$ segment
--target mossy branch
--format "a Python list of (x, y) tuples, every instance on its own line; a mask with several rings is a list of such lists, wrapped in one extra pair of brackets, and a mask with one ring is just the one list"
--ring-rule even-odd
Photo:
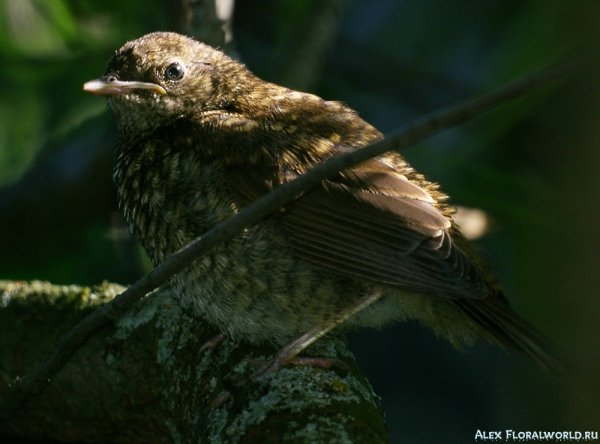
[[(44, 392), (0, 418), (0, 433), (31, 438), (49, 438), (64, 441), (143, 443), (180, 442), (266, 442), (282, 442), (284, 438), (301, 442), (327, 442), (347, 436), (352, 442), (387, 442), (387, 434), (379, 401), (356, 367), (353, 358), (342, 341), (336, 338), (320, 341), (307, 350), (308, 354), (342, 359), (351, 370), (340, 366), (325, 370), (309, 367), (295, 367), (281, 370), (259, 381), (251, 380), (250, 375), (255, 369), (244, 362), (246, 357), (268, 357), (275, 350), (268, 348), (254, 348), (225, 341), (214, 349), (201, 350), (201, 345), (217, 333), (182, 311), (167, 289), (152, 293), (134, 305), (114, 323), (101, 328), (48, 383)], [(38, 282), (29, 283), (0, 281), (0, 396), (6, 396), (9, 383), (16, 377), (32, 371), (54, 346), (55, 341), (76, 322), (121, 292), (123, 287), (107, 284), (94, 288), (59, 286)], [(220, 405), (221, 393), (228, 391), (231, 398)]]

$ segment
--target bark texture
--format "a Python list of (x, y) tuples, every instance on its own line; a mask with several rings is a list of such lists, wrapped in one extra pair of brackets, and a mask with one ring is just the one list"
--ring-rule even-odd
[[(50, 438), (67, 441), (130, 443), (245, 442), (388, 442), (387, 432), (378, 398), (356, 367), (352, 356), (340, 338), (323, 339), (307, 350), (307, 355), (332, 357), (345, 361), (351, 370), (336, 366), (329, 370), (312, 367), (296, 367), (283, 369), (259, 381), (249, 378), (254, 368), (245, 362), (245, 357), (266, 358), (275, 351), (269, 347), (258, 349), (226, 340), (214, 349), (201, 349), (202, 345), (217, 333), (182, 311), (165, 288), (147, 295), (115, 323), (99, 329), (38, 395), (0, 416), (0, 434), (33, 438)], [(30, 372), (50, 354), (59, 338), (83, 317), (125, 289), (121, 286), (106, 283), (94, 288), (71, 286), (57, 286), (42, 282), (0, 282), (0, 404), (13, 380)]]

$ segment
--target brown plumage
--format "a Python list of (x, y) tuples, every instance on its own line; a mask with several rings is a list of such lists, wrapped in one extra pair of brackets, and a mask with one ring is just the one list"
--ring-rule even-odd
[[(480, 336), (493, 343), (522, 350), (548, 369), (561, 368), (551, 344), (512, 310), (491, 273), (469, 247), (450, 217), (451, 209), (444, 204), (446, 196), (412, 169), (399, 154), (390, 154), (362, 164), (333, 178), (201, 259), (170, 281), (183, 307), (190, 310), (235, 339), (282, 344), (303, 334), (302, 340), (283, 350), (273, 368), (289, 361), (308, 344), (340, 323), (349, 328), (368, 326), (378, 327), (395, 320), (418, 319), (460, 348)], [(104, 77), (83, 86), (86, 91), (107, 96), (119, 127), (114, 175), (123, 212), (131, 228), (155, 264), (266, 193), (333, 156), (368, 145), (384, 136), (345, 106), (259, 80), (242, 65), (211, 47), (174, 33), (154, 33), (123, 45), (111, 61)]]

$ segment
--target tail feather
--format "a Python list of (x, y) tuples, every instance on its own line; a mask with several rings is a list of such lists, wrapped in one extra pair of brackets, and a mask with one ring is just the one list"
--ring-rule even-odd
[(478, 300), (466, 299), (455, 300), (455, 302), (464, 313), (470, 317), (477, 327), (479, 334), (487, 340), (503, 349), (507, 347), (519, 350), (527, 355), (545, 369), (556, 375), (565, 374), (567, 370), (566, 360), (555, 344), (511, 309), (505, 297), (501, 293), (496, 296)]

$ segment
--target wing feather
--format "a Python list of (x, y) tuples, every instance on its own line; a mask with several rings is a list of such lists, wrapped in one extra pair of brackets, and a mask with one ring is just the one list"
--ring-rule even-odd
[[(452, 239), (451, 222), (436, 205), (435, 201), (425, 189), (410, 181), (387, 163), (377, 159), (370, 161), (307, 193), (289, 205), (278, 216), (291, 242), (292, 249), (297, 256), (339, 274), (412, 291), (454, 298), (485, 298), (489, 292), (488, 286), (469, 257)], [(229, 175), (232, 190), (248, 204), (267, 192), (275, 181), (267, 181), (260, 172), (237, 169)], [(289, 177), (284, 173), (280, 173), (278, 178)]]

